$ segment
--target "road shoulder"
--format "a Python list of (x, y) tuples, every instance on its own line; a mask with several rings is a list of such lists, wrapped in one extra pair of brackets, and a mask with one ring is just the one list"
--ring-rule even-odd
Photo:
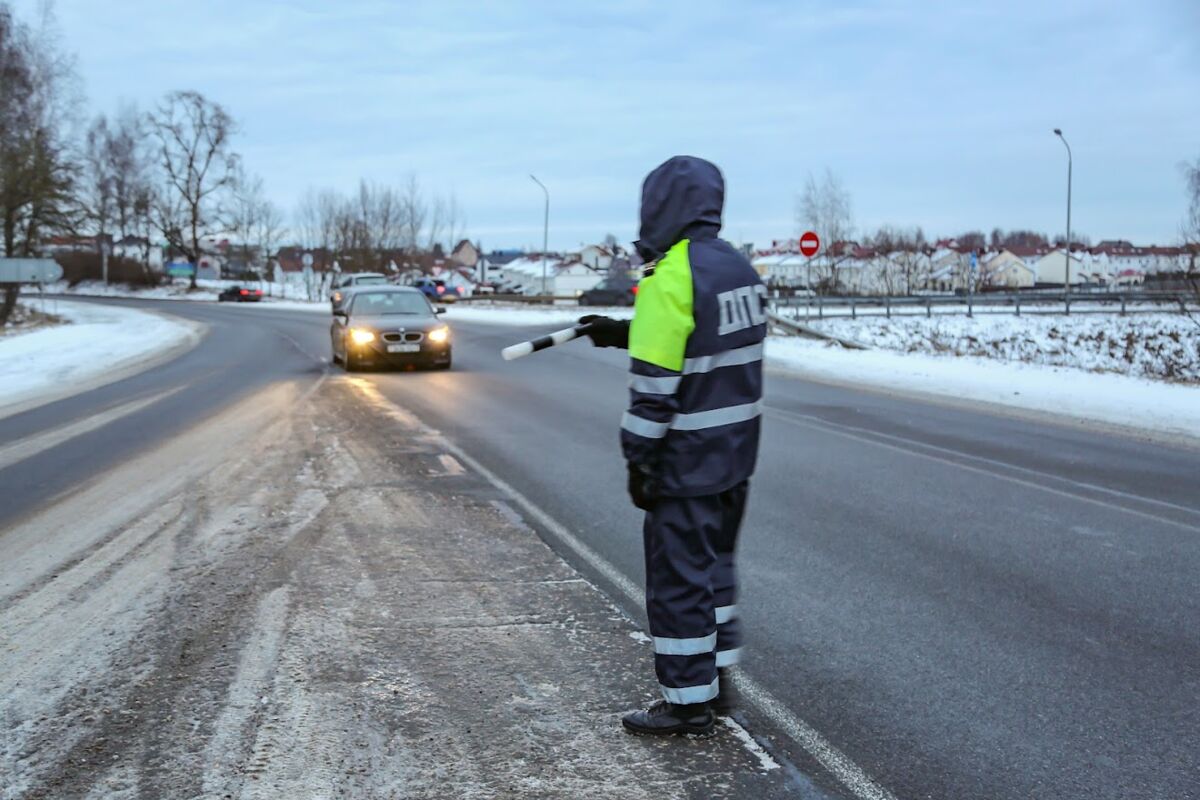
[[(22, 577), (0, 597), (0, 626), (14, 646), (0, 650), (0, 718), (12, 743), (0, 768), (19, 779), (18, 796), (385, 797), (782, 797), (794, 788), (769, 756), (723, 726), (714, 738), (654, 740), (628, 736), (619, 728), (620, 713), (654, 699), (650, 651), (634, 624), (525, 525), (500, 492), (445, 451), (440, 439), (406, 418), (362, 403), (362, 379), (338, 376), (306, 394), (280, 388), (253, 396), (223, 416), (214, 446), (224, 452), (244, 435), (236, 456), (196, 478), (207, 451), (187, 438), (204, 438), (203, 426), (0, 536), (0, 556), (24, 554)], [(152, 493), (131, 492), (91, 528), (65, 524), (118, 485), (141, 485), (150, 472), (157, 476)], [(187, 479), (167, 480), (181, 446), (191, 452)], [(54, 631), (38, 628), (49, 614)]]

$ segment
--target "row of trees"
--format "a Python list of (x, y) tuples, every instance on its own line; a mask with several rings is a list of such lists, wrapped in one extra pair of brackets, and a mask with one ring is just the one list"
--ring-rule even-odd
[[(224, 236), (237, 243), (232, 255), (261, 268), (289, 234), (282, 211), (267, 198), (262, 179), (247, 170), (233, 143), (239, 129), (225, 107), (194, 91), (171, 91), (148, 114), (129, 104), (85, 123), (74, 60), (61, 46), (47, 5), (36, 28), (18, 21), (8, 3), (0, 1), (0, 223), (4, 256), (34, 256), (50, 236), (95, 237), (98, 251), (110, 240), (136, 240), (142, 244), (137, 261), (149, 263), (151, 243), (165, 241), (171, 254), (197, 266), (211, 240)], [(347, 196), (330, 189), (310, 190), (296, 208), (294, 234), (303, 246), (321, 252), (317, 267), (328, 269), (336, 259), (346, 269), (384, 269), (391, 263), (413, 263), (444, 241), (454, 242), (462, 233), (464, 218), (454, 196), (428, 198), (413, 175), (399, 188), (361, 181), (356, 192)]]
[(361, 179), (355, 192), (344, 194), (332, 189), (310, 189), (301, 199), (295, 213), (297, 238), (303, 246), (320, 254), (317, 268), (328, 268), (335, 260), (342, 269), (382, 271), (386, 272), (393, 264), (397, 267), (416, 266), (424, 255), (442, 251), (444, 242), (455, 243), (462, 234), (464, 221), (456, 197), (427, 196), (415, 175), (410, 175), (403, 185), (397, 187)]
[(84, 102), (72, 57), (62, 49), (47, 5), (36, 28), (19, 21), (7, 3), (0, 3), (0, 210), (4, 256), (34, 256), (49, 235), (94, 236), (99, 248), (110, 238), (136, 237), (144, 241), (143, 262), (149, 258), (149, 241), (161, 237), (173, 251), (197, 265), (206, 238), (280, 219), (263, 195), (260, 180), (246, 174), (231, 142), (237, 126), (224, 108), (195, 91), (170, 92), (151, 113), (140, 113), (135, 106), (124, 106), (111, 118), (102, 113), (88, 124), (81, 124)]

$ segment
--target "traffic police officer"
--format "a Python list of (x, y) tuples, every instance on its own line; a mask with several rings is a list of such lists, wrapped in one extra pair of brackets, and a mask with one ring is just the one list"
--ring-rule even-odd
[(737, 663), (741, 641), (736, 605), (735, 548), (760, 437), (765, 288), (746, 258), (719, 237), (724, 193), (724, 181), (716, 165), (696, 157), (675, 156), (656, 168), (643, 182), (639, 252), (649, 265), (639, 285), (631, 324), (589, 315), (590, 335), (595, 345), (628, 347), (631, 356), (630, 403), (621, 423), (621, 442), (628, 468), (628, 489), (635, 506), (646, 511), (644, 530), (647, 612), (655, 649), (655, 668), (664, 700), (624, 717), (623, 726), (635, 733), (705, 733), (713, 727), (715, 714), (732, 709), (732, 687), (727, 668)]

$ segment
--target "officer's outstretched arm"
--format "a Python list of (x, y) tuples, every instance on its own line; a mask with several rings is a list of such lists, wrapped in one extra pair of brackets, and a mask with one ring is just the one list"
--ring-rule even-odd
[(688, 244), (686, 240), (676, 245), (659, 261), (654, 273), (640, 282), (628, 339), (631, 359), (630, 405), (622, 421), (622, 447), (627, 461), (654, 468), (663, 441), (678, 410), (677, 390), (681, 379), (687, 342), (694, 328), (691, 269), (688, 260)]

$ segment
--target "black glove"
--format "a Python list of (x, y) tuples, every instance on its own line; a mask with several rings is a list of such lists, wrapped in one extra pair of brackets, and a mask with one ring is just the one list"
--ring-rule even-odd
[(659, 496), (660, 487), (656, 472), (648, 465), (628, 461), (627, 465), (628, 471), (628, 493), (635, 507), (648, 512), (653, 509)]
[(585, 334), (591, 339), (594, 346), (601, 347), (615, 347), (628, 350), (629, 332), (630, 322), (626, 320), (616, 320), (602, 315), (586, 315), (578, 319), (578, 323), (590, 325)]

